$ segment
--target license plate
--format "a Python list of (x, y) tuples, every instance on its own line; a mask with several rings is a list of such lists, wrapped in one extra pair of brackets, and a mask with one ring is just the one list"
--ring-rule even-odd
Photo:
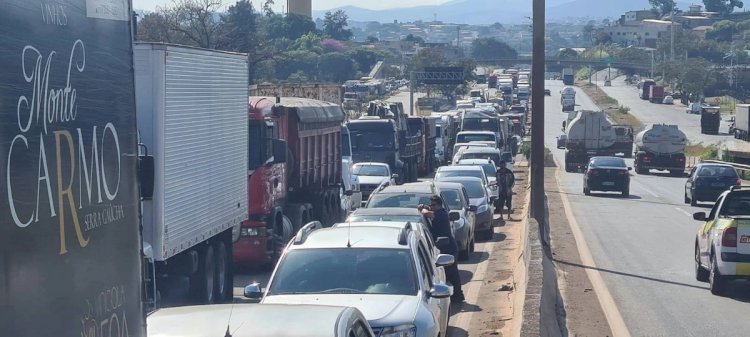
[(740, 239), (740, 243), (750, 243), (750, 236), (746, 235), (741, 235)]
[(602, 185), (605, 186), (613, 186), (614, 184), (614, 182), (602, 182)]
[(726, 186), (722, 183), (712, 183), (711, 186), (714, 187), (723, 187)]

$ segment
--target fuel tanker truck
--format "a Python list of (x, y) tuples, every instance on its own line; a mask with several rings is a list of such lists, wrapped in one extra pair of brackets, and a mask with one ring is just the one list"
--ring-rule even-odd
[(603, 111), (582, 110), (569, 114), (573, 118), (563, 122), (563, 129), (565, 134), (558, 138), (558, 148), (565, 149), (565, 168), (566, 172), (572, 172), (585, 166), (590, 158), (596, 156), (610, 156), (614, 155), (614, 146), (617, 140), (617, 136), (612, 124)]
[(635, 141), (636, 148), (635, 153), (634, 170), (639, 174), (648, 174), (651, 169), (669, 171), (671, 175), (678, 176), (684, 172), (685, 168), (685, 148), (687, 144), (687, 137), (676, 125), (658, 124), (654, 124), (637, 134)]

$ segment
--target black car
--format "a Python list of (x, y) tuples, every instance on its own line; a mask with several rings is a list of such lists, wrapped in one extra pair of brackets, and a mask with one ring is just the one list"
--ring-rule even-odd
[(721, 164), (712, 164), (707, 163), (703, 164), (699, 164), (691, 169), (688, 179), (685, 185), (685, 191), (684, 202), (696, 206), (698, 202), (703, 201), (715, 202), (719, 195), (731, 187), (737, 185), (741, 185), (742, 181), (735, 168), (729, 165)]
[(544, 94), (547, 96), (551, 96), (551, 90), (549, 89), (544, 89)]
[(623, 159), (618, 157), (592, 157), (589, 161), (584, 173), (583, 188), (584, 195), (590, 195), (592, 190), (599, 191), (617, 191), (621, 192), (623, 197), (629, 197), (630, 171), (632, 167), (628, 167)]

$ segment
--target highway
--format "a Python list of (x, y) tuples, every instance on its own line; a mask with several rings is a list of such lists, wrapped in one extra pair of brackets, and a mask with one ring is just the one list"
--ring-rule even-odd
[[(745, 336), (750, 330), (750, 321), (746, 318), (750, 309), (750, 290), (745, 283), (733, 283), (728, 297), (718, 297), (710, 294), (706, 284), (696, 281), (694, 275), (693, 251), (695, 236), (700, 223), (692, 219), (692, 212), (707, 211), (708, 205), (693, 207), (683, 203), (684, 179), (655, 174), (647, 176), (632, 174), (630, 196), (625, 200), (617, 194), (594, 193), (587, 197), (582, 193), (582, 174), (558, 171), (560, 190), (546, 190), (548, 194), (559, 193), (568, 200), (572, 210), (572, 216), (580, 227), (598, 269), (629, 331), (631, 336)], [(692, 141), (717, 142), (725, 136), (699, 136), (699, 130), (688, 125), (698, 125), (698, 116), (686, 114), (675, 107), (658, 105), (639, 100), (635, 90), (615, 81), (612, 88), (604, 88), (623, 104), (630, 106), (633, 113), (647, 123), (678, 123)], [(556, 137), (561, 134), (561, 125), (566, 116), (561, 110), (559, 91), (563, 86), (561, 81), (546, 81), (545, 85), (553, 94), (545, 99), (545, 144), (552, 152), (559, 167), (564, 161), (564, 151), (556, 148)], [(581, 109), (596, 109), (595, 104), (578, 87), (576, 100)], [(631, 167), (633, 160), (627, 160)]]
[(655, 104), (639, 98), (637, 87), (628, 84), (624, 81), (624, 77), (619, 77), (611, 81), (612, 86), (606, 88), (603, 81), (594, 81), (606, 94), (619, 101), (620, 104), (630, 107), (630, 113), (646, 124), (653, 124), (662, 123), (677, 124), (692, 143), (717, 144), (734, 138), (728, 135), (729, 122), (723, 121), (718, 135), (709, 135), (701, 134), (700, 129), (700, 115), (696, 114), (686, 114), (684, 106), (679, 104), (671, 105)]

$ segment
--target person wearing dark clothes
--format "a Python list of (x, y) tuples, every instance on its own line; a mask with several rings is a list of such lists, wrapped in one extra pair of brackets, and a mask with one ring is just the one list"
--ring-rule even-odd
[[(437, 195), (433, 195), (430, 199), (430, 203), (429, 208), (421, 204), (418, 208), (422, 214), (431, 219), (431, 224), (430, 228), (431, 234), (434, 240), (440, 237), (448, 237), (449, 243), (438, 248), (441, 254), (448, 254), (456, 256), (458, 252), (458, 247), (455, 239), (452, 233), (451, 222), (448, 213), (443, 207), (443, 201), (441, 197)], [(454, 292), (451, 298), (451, 302), (464, 302), (464, 295), (461, 286), (461, 282), (457, 264), (455, 263), (451, 265), (444, 267), (446, 278), (454, 288)]]
[(500, 207), (500, 214), (501, 220), (503, 213), (503, 206), (507, 207), (507, 217), (509, 220), (512, 208), (512, 198), (513, 194), (512, 189), (515, 182), (515, 178), (513, 172), (507, 168), (505, 161), (500, 161), (500, 168), (498, 168), (496, 172), (496, 176), (499, 193), (498, 203)]

